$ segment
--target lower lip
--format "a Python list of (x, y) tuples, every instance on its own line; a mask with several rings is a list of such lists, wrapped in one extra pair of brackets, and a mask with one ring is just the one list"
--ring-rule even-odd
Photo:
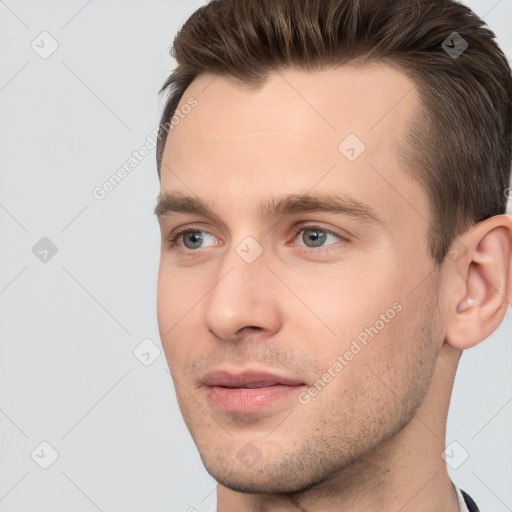
[(274, 385), (272, 386), (257, 388), (228, 388), (217, 386), (209, 386), (208, 398), (212, 404), (219, 408), (229, 412), (234, 412), (249, 413), (259, 411), (282, 399), (288, 398), (296, 394), (304, 386), (298, 385), (293, 386), (289, 385)]

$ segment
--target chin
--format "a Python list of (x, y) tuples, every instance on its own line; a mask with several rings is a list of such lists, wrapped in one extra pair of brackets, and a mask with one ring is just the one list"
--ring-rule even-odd
[(237, 492), (249, 494), (273, 494), (271, 495), (295, 493), (305, 490), (313, 485), (301, 482), (293, 481), (289, 478), (284, 481), (275, 479), (267, 474), (260, 473), (261, 470), (256, 473), (252, 471), (232, 473), (226, 473), (226, 471), (215, 471), (205, 466), (207, 471), (217, 482), (225, 487)]
[(325, 455), (320, 457), (321, 461), (313, 461), (311, 455), (306, 454), (310, 451), (309, 445), (298, 452), (286, 455), (282, 453), (267, 457), (248, 465), (239, 460), (236, 453), (224, 452), (219, 455), (200, 453), (201, 459), (208, 473), (220, 484), (227, 488), (240, 493), (281, 495), (299, 493), (315, 487), (327, 481), (332, 475), (340, 461), (327, 461)]

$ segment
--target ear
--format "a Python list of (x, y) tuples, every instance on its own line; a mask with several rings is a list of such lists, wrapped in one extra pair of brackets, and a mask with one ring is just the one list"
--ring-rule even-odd
[(512, 301), (512, 215), (503, 214), (491, 217), (477, 224), (455, 241), (449, 253), (454, 257), (446, 259), (446, 270), (450, 275), (450, 290), (456, 290), (447, 301), (449, 305), (446, 318), (446, 342), (452, 346), (461, 350), (472, 347), (490, 336), (500, 325)]

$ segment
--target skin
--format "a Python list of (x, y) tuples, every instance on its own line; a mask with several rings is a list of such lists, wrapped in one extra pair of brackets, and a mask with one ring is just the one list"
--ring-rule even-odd
[[(458, 501), (442, 456), (451, 391), (461, 351), (487, 338), (500, 324), (511, 301), (512, 255), (512, 219), (506, 215), (495, 216), (474, 226), (459, 239), (466, 249), (463, 257), (436, 267), (428, 252), (427, 235), (431, 214), (426, 193), (405, 170), (399, 151), (402, 138), (420, 101), (414, 82), (399, 70), (383, 63), (310, 72), (290, 69), (272, 73), (259, 90), (243, 87), (224, 77), (200, 76), (191, 84), (179, 105), (195, 97), (198, 106), (170, 131), (163, 156), (161, 194), (179, 192), (199, 198), (215, 212), (217, 219), (186, 213), (161, 215), (162, 250), (158, 281), (158, 322), (163, 346), (174, 383), (181, 412), (208, 472), (218, 481), (218, 511), (284, 511), (405, 512), (458, 511)], [(373, 326), (396, 302), (403, 308), (305, 405), (294, 397), (277, 402), (255, 414), (229, 413), (213, 407), (200, 377), (214, 368), (265, 370), (299, 379), (311, 388), (366, 327)], [(313, 212), (266, 218), (258, 215), (258, 202), (288, 194), (313, 194), (321, 192), (343, 192), (373, 207), (383, 224), (371, 224), (333, 213)], [(337, 148), (350, 133), (365, 143), (366, 150), (352, 163)], [(250, 235), (264, 250), (256, 260), (248, 264), (235, 249)], [(181, 236), (171, 248), (166, 239), (178, 228), (188, 226), (198, 233), (205, 231), (201, 248), (192, 249), (190, 235)], [(295, 234), (292, 228), (305, 224), (334, 232), (323, 245), (313, 246), (307, 230)], [(239, 455), (248, 442), (257, 460), (249, 464)]]

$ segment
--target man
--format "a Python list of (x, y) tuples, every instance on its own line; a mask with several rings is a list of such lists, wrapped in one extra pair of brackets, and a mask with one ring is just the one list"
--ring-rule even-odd
[(511, 168), (512, 80), (509, 66), (493, 35), (469, 9), (450, 0), (216, 0), (196, 11), (177, 35), (172, 49), (178, 65), (161, 90), (170, 91), (162, 118), (157, 153), (161, 190), (156, 211), (161, 226), (162, 246), (158, 285), (158, 323), (180, 408), (207, 471), (218, 481), (217, 506), (220, 512), (248, 511), (447, 512), (479, 510), (469, 495), (452, 484), (444, 458), (446, 422), (453, 381), (461, 353), (488, 337), (501, 323), (512, 298), (512, 218), (505, 213)]

